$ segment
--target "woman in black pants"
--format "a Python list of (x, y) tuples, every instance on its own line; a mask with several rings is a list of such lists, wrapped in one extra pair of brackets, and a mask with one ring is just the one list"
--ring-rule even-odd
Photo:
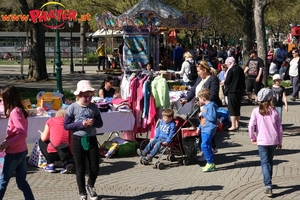
[(232, 57), (230, 57), (226, 59), (225, 64), (227, 65), (228, 69), (225, 74), (225, 80), (224, 84), (228, 89), (228, 111), (232, 122), (231, 127), (227, 130), (230, 131), (238, 131), (239, 127), (239, 122), (241, 113), (240, 112), (242, 98), (245, 90), (245, 76), (243, 70), (240, 66), (235, 63), (235, 59)]

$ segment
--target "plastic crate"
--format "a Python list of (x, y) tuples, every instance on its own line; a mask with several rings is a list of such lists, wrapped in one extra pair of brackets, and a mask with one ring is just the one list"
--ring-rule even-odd
[(124, 144), (120, 144), (118, 145), (119, 147), (115, 155), (119, 157), (122, 157), (132, 155), (135, 153), (136, 147), (136, 142), (130, 141), (128, 141), (128, 142)]

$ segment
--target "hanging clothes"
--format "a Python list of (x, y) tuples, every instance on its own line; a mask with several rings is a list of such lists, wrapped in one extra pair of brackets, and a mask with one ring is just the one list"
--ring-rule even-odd
[(166, 79), (161, 76), (158, 76), (152, 81), (151, 86), (151, 93), (153, 96), (155, 100), (155, 103), (156, 107), (162, 107), (165, 109), (170, 107), (169, 86), (168, 88), (168, 85)]

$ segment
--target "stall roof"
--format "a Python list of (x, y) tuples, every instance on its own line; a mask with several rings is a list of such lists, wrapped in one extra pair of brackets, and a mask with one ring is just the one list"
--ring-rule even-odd
[(124, 13), (122, 13), (129, 16), (133, 16), (137, 14), (138, 12), (143, 11), (153, 11), (159, 16), (163, 18), (167, 18), (171, 15), (175, 18), (182, 16), (182, 13), (177, 10), (171, 6), (162, 2), (158, 0), (140, 0), (140, 2), (135, 5), (128, 10)]
[(108, 37), (122, 37), (123, 35), (123, 31), (117, 30), (105, 29), (102, 29), (98, 30), (95, 32), (89, 35), (89, 37), (95, 38)]

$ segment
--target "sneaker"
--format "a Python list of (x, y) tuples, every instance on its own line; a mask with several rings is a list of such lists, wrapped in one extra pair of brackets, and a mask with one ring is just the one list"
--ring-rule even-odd
[(73, 164), (70, 164), (66, 165), (66, 167), (62, 168), (60, 172), (62, 174), (70, 174), (72, 170), (73, 166)]
[(139, 149), (137, 149), (137, 153), (139, 156), (146, 157), (146, 153), (143, 151)]
[(88, 195), (90, 199), (91, 200), (97, 200), (98, 199), (98, 195), (97, 194), (94, 186), (86, 185), (86, 190)]
[(87, 196), (85, 195), (80, 195), (80, 200), (87, 200)]
[(144, 160), (148, 162), (151, 162), (152, 161), (152, 157), (150, 155), (146, 155), (148, 156), (143, 157), (143, 161)]
[(214, 163), (210, 164), (207, 163), (205, 167), (202, 168), (203, 173), (204, 172), (208, 172), (216, 170), (215, 164)]
[(212, 149), (213, 153), (214, 154), (218, 153), (218, 149), (216, 148), (214, 148)]
[(44, 171), (52, 173), (57, 172), (55, 170), (55, 166), (53, 165), (47, 165), (44, 169)]
[(202, 155), (197, 158), (197, 161), (201, 162), (206, 161), (206, 159), (203, 153)]
[(269, 197), (272, 197), (273, 193), (272, 194), (272, 189), (270, 188), (266, 188), (265, 192), (263, 193), (265, 194)]

